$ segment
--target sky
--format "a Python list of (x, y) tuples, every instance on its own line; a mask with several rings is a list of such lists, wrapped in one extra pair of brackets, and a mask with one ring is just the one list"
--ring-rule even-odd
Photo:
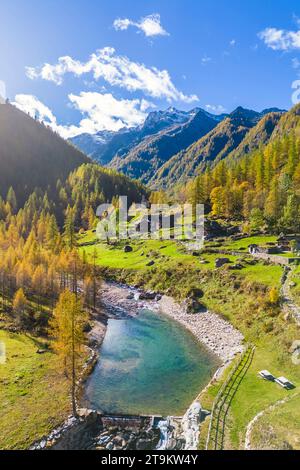
[(185, 110), (200, 107), (214, 113), (230, 112), (238, 106), (259, 110), (272, 107), (288, 109), (292, 106), (293, 83), (300, 78), (300, 0), (243, 0), (158, 0), (42, 0), (0, 0), (0, 95), (5, 95), (21, 109), (45, 121), (66, 138), (86, 132), (93, 133), (103, 130), (116, 130), (141, 124), (149, 112), (171, 106)]

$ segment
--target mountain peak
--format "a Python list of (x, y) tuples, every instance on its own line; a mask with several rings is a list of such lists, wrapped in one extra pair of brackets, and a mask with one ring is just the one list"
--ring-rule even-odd
[(282, 113), (282, 114), (287, 112), (287, 110), (280, 109), (276, 107), (271, 107), (273, 108), (268, 108), (263, 110), (261, 113), (262, 115), (266, 115), (267, 114), (276, 112), (277, 113)]

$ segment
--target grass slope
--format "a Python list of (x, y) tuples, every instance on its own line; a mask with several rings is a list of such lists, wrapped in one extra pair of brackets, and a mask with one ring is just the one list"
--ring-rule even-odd
[(34, 441), (42, 437), (63, 421), (70, 411), (69, 388), (69, 383), (62, 372), (57, 357), (50, 352), (40, 355), (35, 352), (43, 346), (40, 341), (24, 334), (14, 334), (0, 330), (0, 341), (6, 345), (6, 362), (0, 365), (0, 449), (26, 449)]

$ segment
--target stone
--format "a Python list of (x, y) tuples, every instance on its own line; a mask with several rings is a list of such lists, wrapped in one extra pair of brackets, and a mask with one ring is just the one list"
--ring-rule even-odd
[(124, 253), (129, 253), (133, 251), (133, 249), (130, 245), (126, 245), (124, 248)]
[(127, 295), (127, 299), (129, 300), (133, 300), (135, 297), (135, 296), (133, 292), (131, 292)]
[(244, 266), (238, 263), (230, 266), (229, 265), (229, 269), (232, 270), (240, 270), (244, 268)]
[(145, 265), (149, 267), (150, 267), (154, 265), (156, 263), (152, 260)]
[(148, 292), (144, 292), (139, 295), (139, 300), (155, 300), (156, 296), (156, 293), (152, 291), (146, 291)]
[(229, 258), (217, 258), (215, 261), (215, 266), (216, 268), (220, 268), (226, 264), (230, 263), (230, 262)]
[(190, 289), (189, 290), (187, 294), (187, 297), (195, 299), (200, 298), (201, 298), (205, 295), (204, 294), (203, 290), (197, 287), (193, 287)]
[(195, 299), (190, 298), (185, 301), (186, 309), (187, 313), (190, 314), (194, 314), (206, 311), (206, 306), (197, 300)]

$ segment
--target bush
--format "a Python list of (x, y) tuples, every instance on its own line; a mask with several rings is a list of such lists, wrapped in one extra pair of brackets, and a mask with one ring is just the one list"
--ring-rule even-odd
[(269, 294), (269, 301), (271, 305), (278, 305), (279, 301), (280, 298), (279, 293), (277, 288), (273, 287), (270, 291)]

